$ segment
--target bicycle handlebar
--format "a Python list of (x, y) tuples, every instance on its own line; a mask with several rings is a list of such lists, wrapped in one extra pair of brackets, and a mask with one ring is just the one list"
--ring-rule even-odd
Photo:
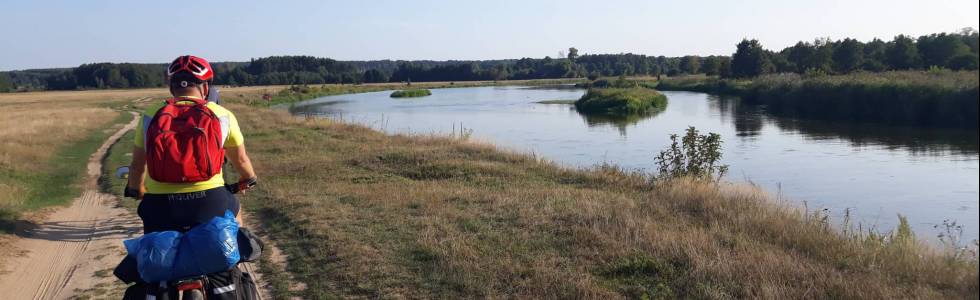
[(249, 189), (257, 184), (257, 178), (251, 178), (246, 181), (230, 184), (226, 184), (225, 187), (227, 190), (233, 194), (236, 194), (244, 190)]
[[(247, 181), (229, 184), (225, 184), (224, 187), (226, 189), (232, 194), (236, 194), (244, 190), (249, 189), (257, 184), (257, 178), (251, 178), (247, 180)], [(127, 197), (137, 199), (139, 196), (139, 191), (134, 189), (130, 189), (127, 185), (124, 189), (124, 197)]]

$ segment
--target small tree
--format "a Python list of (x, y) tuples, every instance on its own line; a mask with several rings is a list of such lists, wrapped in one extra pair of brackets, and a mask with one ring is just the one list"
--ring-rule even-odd
[(727, 172), (728, 166), (719, 164), (722, 155), (721, 148), (722, 141), (719, 134), (711, 133), (702, 136), (695, 127), (691, 126), (686, 130), (686, 134), (678, 144), (678, 134), (670, 135), (671, 143), (668, 149), (662, 150), (655, 159), (658, 169), (657, 179), (666, 179), (682, 177), (690, 177), (700, 180), (718, 180)]
[(914, 40), (904, 35), (898, 35), (888, 45), (885, 51), (886, 60), (890, 68), (896, 70), (902, 70), (911, 69), (916, 67), (919, 56)]
[(834, 50), (833, 57), (834, 68), (837, 73), (849, 73), (862, 67), (864, 60), (864, 45), (860, 42), (854, 39), (847, 38), (840, 42)]
[(767, 53), (762, 47), (757, 40), (753, 40), (743, 39), (737, 46), (737, 51), (733, 55), (731, 65), (731, 75), (740, 78), (753, 77), (769, 73), (774, 69)]

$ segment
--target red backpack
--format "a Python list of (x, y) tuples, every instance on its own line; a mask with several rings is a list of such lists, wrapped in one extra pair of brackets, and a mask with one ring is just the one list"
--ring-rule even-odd
[[(157, 111), (150, 123), (146, 133), (146, 155), (149, 176), (156, 181), (170, 183), (182, 183), (206, 181), (220, 172), (224, 159), (223, 138), (219, 119), (207, 106), (206, 100), (189, 98), (173, 99), (166, 100), (166, 105)], [(193, 105), (175, 104), (179, 101), (193, 101)]]

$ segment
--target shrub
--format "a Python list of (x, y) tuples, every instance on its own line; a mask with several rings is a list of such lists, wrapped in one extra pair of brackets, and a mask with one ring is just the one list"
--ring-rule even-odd
[(396, 98), (418, 97), (422, 97), (431, 95), (431, 91), (427, 89), (413, 89), (409, 90), (401, 90), (393, 92), (389, 97)]
[(691, 177), (696, 179), (713, 180), (719, 179), (727, 172), (728, 166), (718, 164), (722, 156), (721, 147), (722, 142), (719, 133), (710, 133), (702, 136), (694, 126), (687, 128), (685, 135), (678, 144), (678, 134), (670, 135), (671, 143), (668, 149), (662, 150), (655, 159), (658, 169), (657, 179), (665, 179), (683, 177)]

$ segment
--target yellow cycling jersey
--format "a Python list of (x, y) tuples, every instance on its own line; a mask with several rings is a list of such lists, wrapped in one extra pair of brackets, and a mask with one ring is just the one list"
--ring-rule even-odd
[[(223, 186), (225, 182), (223, 178), (223, 172), (219, 171), (217, 174), (208, 180), (204, 181), (189, 183), (169, 183), (159, 182), (154, 180), (146, 175), (146, 193), (153, 194), (165, 194), (197, 192)], [(241, 146), (244, 142), (242, 134), (236, 118), (232, 112), (215, 103), (208, 102), (207, 107), (214, 112), (220, 121), (222, 132), (222, 136), (226, 138), (222, 147), (226, 149)], [(137, 148), (146, 149), (144, 142), (146, 133), (153, 118), (157, 111), (165, 105), (164, 101), (147, 108), (143, 113), (140, 121), (140, 125), (141, 132), (134, 135), (134, 144)], [(188, 101), (177, 101), (178, 106), (183, 103), (190, 104), (194, 102)]]

